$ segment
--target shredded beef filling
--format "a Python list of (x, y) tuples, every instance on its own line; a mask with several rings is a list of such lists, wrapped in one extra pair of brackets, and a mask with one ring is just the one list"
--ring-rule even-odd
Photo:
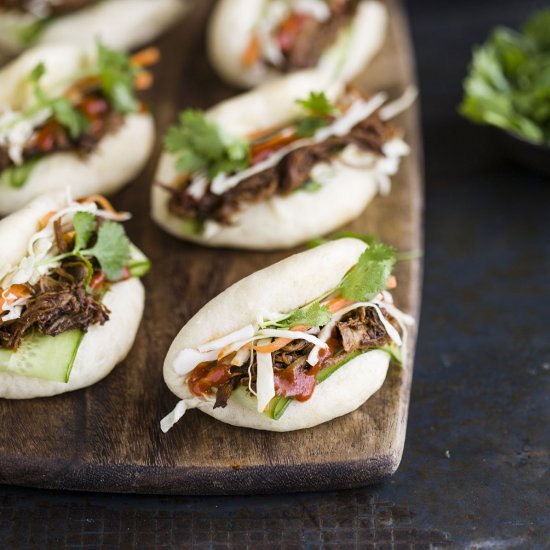
[[(106, 134), (115, 132), (121, 125), (123, 120), (122, 115), (114, 111), (109, 102), (99, 91), (86, 94), (77, 107), (89, 121), (88, 130), (77, 138), (72, 138), (68, 130), (52, 117), (36, 130), (28, 142), (24, 145), (22, 154), (23, 162), (45, 155), (59, 152), (70, 151), (83, 155), (92, 152), (99, 142)], [(14, 166), (13, 162), (8, 153), (8, 148), (0, 145), (0, 172)]]
[(0, 0), (0, 8), (4, 9), (41, 15), (44, 14), (51, 17), (65, 14), (79, 10), (89, 5), (96, 4), (98, 0), (21, 0)]
[(319, 162), (328, 162), (348, 145), (353, 144), (363, 150), (382, 155), (382, 146), (394, 134), (394, 129), (380, 120), (379, 115), (375, 114), (357, 124), (346, 136), (334, 136), (320, 143), (305, 146), (289, 153), (275, 166), (243, 180), (237, 185), (221, 195), (217, 195), (208, 190), (199, 200), (186, 192), (187, 180), (180, 189), (165, 188), (171, 192), (168, 206), (171, 213), (182, 218), (194, 218), (202, 222), (212, 220), (224, 225), (230, 225), (235, 216), (244, 206), (264, 201), (275, 195), (287, 195), (301, 188), (310, 180), (312, 168)]
[(12, 350), (17, 350), (24, 335), (29, 331), (37, 331), (43, 335), (56, 336), (69, 330), (76, 329), (86, 332), (91, 325), (98, 324), (103, 325), (109, 318), (109, 310), (101, 303), (99, 294), (94, 293), (90, 294), (86, 290), (86, 279), (89, 271), (82, 261), (73, 261), (69, 259), (49, 275), (41, 277), (37, 284), (32, 288), (32, 295), (19, 318), (14, 320), (4, 322), (0, 320), (0, 347)]
[(284, 71), (293, 71), (313, 67), (317, 65), (324, 51), (334, 43), (342, 29), (350, 24), (358, 6), (359, 0), (341, 0), (332, 2), (332, 16), (327, 22), (319, 22), (310, 16), (305, 20), (290, 50), (285, 54), (285, 64), (280, 68)]
[[(322, 361), (321, 369), (329, 368), (343, 361), (356, 351), (364, 351), (389, 344), (391, 340), (377, 314), (372, 308), (361, 307), (354, 310), (342, 318), (335, 327), (333, 334), (338, 343), (332, 354)], [(274, 353), (272, 357), (275, 374), (279, 373), (288, 369), (309, 372), (313, 367), (307, 363), (307, 358), (314, 345), (304, 340), (295, 340)], [(226, 406), (233, 390), (240, 385), (256, 389), (256, 361), (255, 358), (250, 371), (251, 377), (250, 381), (248, 364), (238, 367), (233, 366), (230, 370), (231, 378), (217, 388), (216, 397), (214, 408)], [(396, 321), (386, 313), (387, 320), (397, 327)], [(215, 361), (211, 365), (216, 366)]]

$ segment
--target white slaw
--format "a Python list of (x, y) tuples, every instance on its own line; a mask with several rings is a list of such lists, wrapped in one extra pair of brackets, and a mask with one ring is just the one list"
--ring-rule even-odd
[[(284, 338), (291, 341), (299, 339), (315, 344), (307, 359), (309, 365), (317, 365), (320, 350), (328, 348), (327, 342), (337, 323), (347, 314), (360, 307), (372, 308), (376, 313), (393, 344), (401, 350), (404, 359), (408, 327), (414, 323), (413, 318), (395, 307), (390, 293), (384, 290), (369, 302), (355, 302), (333, 313), (330, 321), (323, 327), (311, 327), (308, 331), (265, 328), (259, 326), (279, 322), (289, 315), (274, 313), (265, 318), (260, 317), (257, 323), (248, 325), (225, 336), (201, 345), (194, 349), (185, 348), (177, 354), (172, 366), (175, 372), (182, 377), (182, 383), (186, 383), (186, 376), (202, 362), (218, 360), (235, 353), (230, 365), (242, 366), (248, 359), (249, 393), (257, 397), (257, 411), (262, 414), (275, 394), (275, 380), (272, 353), (257, 351), (250, 347), (251, 342), (256, 342), (256, 347), (267, 346), (276, 338)], [(181, 417), (187, 409), (196, 407), (208, 402), (208, 396), (193, 396), (179, 402), (175, 410), (162, 420), (161, 427), (164, 432), (168, 431)], [(257, 367), (256, 392), (251, 386), (251, 370), (254, 358), (256, 352)], [(395, 319), (401, 330), (401, 335), (384, 315), (384, 309)]]

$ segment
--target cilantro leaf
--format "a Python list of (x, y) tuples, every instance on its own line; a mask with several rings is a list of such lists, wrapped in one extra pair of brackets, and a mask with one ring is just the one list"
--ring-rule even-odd
[(97, 228), (97, 223), (94, 215), (88, 212), (80, 211), (73, 216), (73, 225), (75, 229), (76, 236), (74, 250), (76, 251), (81, 250), (86, 247), (91, 237)]
[(71, 136), (74, 140), (88, 130), (89, 126), (89, 122), (87, 118), (74, 107), (68, 99), (64, 98), (57, 98), (51, 102), (51, 106), (54, 112), (54, 115), (57, 120), (68, 129)]
[(77, 110), (67, 98), (59, 97), (54, 99), (49, 97), (40, 85), (40, 81), (44, 75), (46, 71), (44, 63), (40, 62), (34, 68), (29, 75), (29, 80), (33, 86), (33, 90), (36, 101), (36, 105), (32, 108), (34, 110), (51, 109), (56, 120), (68, 129), (71, 137), (76, 139), (89, 128), (89, 122), (84, 115)]
[(39, 62), (33, 69), (29, 74), (29, 80), (33, 85), (37, 85), (45, 73), (46, 71), (45, 65), (43, 62)]
[(501, 26), (494, 29), (487, 41), (482, 46), (475, 49), (470, 67), (469, 74), (464, 82), (464, 97), (459, 109), (462, 115), (476, 123), (493, 125), (527, 140), (540, 144), (550, 144), (550, 9), (546, 9), (533, 16), (524, 25), (521, 33)]
[(307, 113), (306, 117), (298, 121), (297, 128), (297, 132), (300, 137), (311, 137), (321, 128), (327, 125), (330, 121), (332, 117), (338, 113), (338, 109), (329, 101), (324, 92), (310, 92), (309, 98), (305, 100), (298, 100), (297, 102)]
[(227, 134), (216, 124), (207, 120), (203, 112), (197, 110), (189, 109), (180, 113), (180, 124), (170, 127), (165, 137), (165, 145), (168, 152), (177, 155), (177, 170), (181, 172), (192, 172), (203, 170), (210, 179), (223, 172), (228, 173), (247, 168), (250, 163), (250, 156), (249, 145), (247, 141)]
[(378, 243), (366, 249), (360, 257), (357, 263), (345, 276), (342, 280), (338, 288), (345, 299), (356, 301), (367, 301), (373, 298), (380, 292), (386, 288), (387, 281), (391, 274), (395, 261), (395, 253), (394, 249), (381, 243)]
[(81, 256), (92, 256), (96, 258), (100, 265), (108, 280), (115, 281), (121, 278), (123, 269), (128, 263), (130, 256), (130, 243), (123, 228), (120, 224), (110, 221), (105, 221), (98, 231), (97, 236), (97, 241), (93, 247), (81, 252)]
[(319, 301), (315, 301), (308, 305), (298, 309), (286, 317), (277, 321), (269, 321), (264, 324), (266, 326), (273, 326), (284, 329), (288, 329), (298, 325), (304, 325), (308, 327), (322, 326), (327, 324), (332, 319), (332, 314), (327, 305), (321, 305)]
[(321, 128), (327, 125), (328, 122), (326, 118), (322, 117), (314, 116), (316, 117), (310, 117), (300, 120), (297, 125), (297, 132), (298, 136), (303, 137), (310, 137), (314, 136), (317, 131)]
[(39, 156), (35, 158), (27, 161), (20, 166), (12, 166), (3, 171), (0, 176), (0, 185), (6, 185), (15, 188), (20, 188), (25, 184), (37, 163), (41, 160)]
[(336, 114), (338, 110), (330, 101), (326, 96), (324, 92), (315, 92), (311, 91), (308, 99), (302, 100), (297, 100), (297, 103), (309, 113), (307, 114), (318, 116), (323, 116), (327, 117)]
[(522, 28), (523, 34), (531, 40), (535, 49), (546, 50), (550, 50), (550, 9), (545, 9), (540, 12), (526, 21)]
[(97, 44), (97, 66), (102, 90), (109, 98), (115, 110), (121, 113), (127, 113), (136, 112), (140, 106), (135, 96), (134, 85), (134, 78), (140, 71), (140, 69), (132, 65), (130, 58), (123, 53), (109, 48), (99, 42)]

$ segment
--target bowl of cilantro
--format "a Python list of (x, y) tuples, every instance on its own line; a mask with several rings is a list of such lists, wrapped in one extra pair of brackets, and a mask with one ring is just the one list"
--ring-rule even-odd
[(505, 146), (511, 155), (524, 164), (550, 175), (550, 9), (545, 9), (528, 18), (519, 31), (503, 27), (495, 27), (485, 44), (475, 48), (468, 75), (464, 81), (464, 97), (459, 109), (461, 114), (475, 123), (490, 125), (499, 129)]

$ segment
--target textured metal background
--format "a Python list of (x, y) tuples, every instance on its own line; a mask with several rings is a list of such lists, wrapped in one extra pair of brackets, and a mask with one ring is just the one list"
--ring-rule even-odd
[(550, 270), (550, 180), (509, 163), (491, 131), (471, 126), (455, 114), (471, 44), (482, 40), (491, 26), (497, 23), (516, 24), (534, 9), (548, 4), (542, 0), (464, 0), (456, 3), (437, 0), (409, 0), (409, 6), (420, 74), (426, 154), (427, 213), (425, 273), (423, 310), (410, 413), (409, 430), (402, 466), (391, 482), (365, 490), (270, 497), (194, 498), (75, 494), (0, 487), (0, 539), (2, 548), (126, 548), (316, 548), (417, 549), (440, 548), (503, 549), (512, 548), (541, 549), (550, 547), (548, 457), (549, 440), (550, 312), (548, 277)]

